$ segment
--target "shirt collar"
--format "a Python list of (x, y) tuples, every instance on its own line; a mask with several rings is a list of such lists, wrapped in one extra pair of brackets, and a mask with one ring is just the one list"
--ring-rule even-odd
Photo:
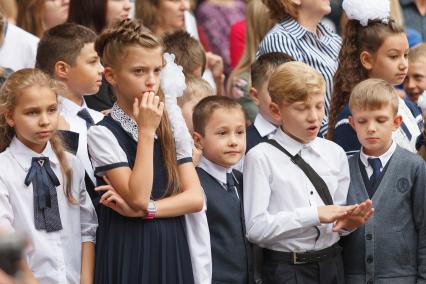
[(203, 156), (202, 156), (199, 162), (198, 167), (202, 168), (204, 170), (220, 182), (226, 186), (227, 182), (226, 174), (232, 172), (232, 168), (227, 169), (227, 168), (221, 166), (215, 163), (214, 163)]
[(61, 111), (74, 116), (75, 115), (82, 109), (84, 108), (88, 108), (86, 103), (83, 98), (83, 102), (81, 106), (80, 106), (74, 102), (64, 97), (60, 97), (61, 109)]
[(392, 143), (392, 144), (388, 150), (382, 155), (378, 157), (372, 156), (370, 156), (364, 153), (363, 148), (361, 148), (360, 155), (360, 159), (366, 168), (369, 166), (368, 159), (369, 158), (379, 158), (381, 162), (382, 166), (382, 168), (384, 168), (392, 156), (396, 149), (396, 144), (393, 140)]
[(46, 146), (42, 153), (37, 153), (32, 150), (26, 146), (15, 136), (12, 140), (10, 144), (8, 149), (19, 165), (26, 171), (30, 169), (33, 156), (34, 157), (48, 157), (50, 162), (58, 166), (59, 161), (52, 148), (50, 142), (47, 142)]
[(293, 156), (299, 153), (302, 149), (309, 150), (313, 150), (311, 151), (319, 156), (320, 156), (321, 153), (320, 148), (317, 142), (319, 138), (316, 138), (312, 141), (306, 144), (298, 142), (287, 134), (283, 132), (281, 128), (279, 126), (276, 131), (272, 138), (276, 139), (278, 143), (279, 143)]
[(262, 138), (269, 135), (274, 132), (277, 128), (277, 127), (266, 119), (259, 113), (256, 117), (254, 122), (254, 126), (257, 130)]
[(317, 27), (319, 32), (319, 36), (318, 36), (320, 40), (323, 44), (328, 45), (331, 41), (334, 35), (335, 35), (327, 26), (322, 23), (318, 23), (320, 24)]
[[(286, 30), (295, 37), (295, 38), (300, 39), (307, 33), (311, 33), (311, 32), (297, 22), (294, 18), (287, 16), (280, 23), (284, 28)], [(319, 23), (317, 27), (319, 34), (318, 36), (319, 40), (326, 44), (330, 43), (331, 40), (334, 35), (334, 33), (326, 27), (323, 23)]]
[(280, 24), (282, 25), (285, 30), (286, 30), (291, 34), (298, 39), (302, 38), (305, 34), (307, 31), (307, 29), (306, 29), (297, 22), (294, 18), (287, 16), (282, 20)]

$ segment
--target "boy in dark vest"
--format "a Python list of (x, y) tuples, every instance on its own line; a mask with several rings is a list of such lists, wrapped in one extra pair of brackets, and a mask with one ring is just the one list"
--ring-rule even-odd
[(355, 130), (362, 147), (360, 152), (352, 156), (349, 161), (351, 180), (347, 200), (348, 204), (355, 204), (367, 198), (372, 199), (375, 215), (356, 231), (345, 237), (342, 242), (343, 248), (345, 279), (348, 284), (374, 283), (379, 284), (395, 284), (426, 283), (426, 164), (420, 157), (400, 147), (392, 140), (392, 132), (400, 127), (403, 118), (398, 113), (398, 95), (393, 86), (383, 80), (375, 79), (368, 79), (358, 84), (352, 91), (349, 102), (350, 111), (352, 115), (348, 120)]
[(250, 258), (250, 248), (245, 236), (244, 217), (242, 206), (243, 199), (242, 188), (242, 174), (232, 168), (238, 163), (245, 153), (246, 139), (245, 115), (241, 105), (230, 98), (221, 96), (211, 96), (203, 99), (195, 106), (193, 114), (193, 123), (194, 129), (193, 136), (196, 147), (203, 151), (203, 155), (196, 169), (206, 196), (207, 206), (206, 212), (210, 233), (212, 260), (212, 283), (224, 283), (243, 284), (252, 283), (252, 278)]

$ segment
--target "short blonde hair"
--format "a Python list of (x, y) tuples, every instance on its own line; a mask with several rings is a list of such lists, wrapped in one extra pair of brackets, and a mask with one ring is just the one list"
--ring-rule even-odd
[(421, 63), (426, 64), (426, 43), (422, 43), (410, 49), (408, 56), (409, 63), (415, 63), (420, 61)]
[(188, 76), (186, 80), (186, 88), (182, 96), (177, 98), (177, 102), (180, 107), (183, 107), (183, 105), (195, 99), (199, 99), (200, 100), (205, 97), (214, 95), (214, 92), (212, 88), (209, 83), (205, 80), (201, 78), (199, 78), (195, 76)]
[(392, 85), (385, 81), (381, 79), (368, 79), (361, 82), (355, 86), (350, 96), (349, 103), (349, 108), (352, 114), (357, 110), (375, 110), (380, 109), (386, 106), (390, 105), (395, 115), (397, 114), (398, 110), (399, 101), (399, 97), (395, 89)]
[(281, 65), (272, 73), (269, 83), (268, 89), (272, 102), (279, 104), (283, 102), (290, 103), (307, 100), (310, 94), (325, 93), (325, 80), (321, 74), (313, 68), (302, 62), (289, 62)]

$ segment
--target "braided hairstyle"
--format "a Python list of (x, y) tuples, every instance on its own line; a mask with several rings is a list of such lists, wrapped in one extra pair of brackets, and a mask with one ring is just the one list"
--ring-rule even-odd
[[(95, 48), (102, 60), (104, 66), (114, 68), (120, 64), (120, 59), (124, 56), (127, 51), (126, 47), (138, 45), (143, 48), (152, 49), (162, 47), (161, 42), (153, 35), (151, 31), (147, 28), (138, 20), (125, 19), (117, 23), (113, 26), (104, 30), (95, 43)], [(180, 192), (180, 185), (176, 159), (175, 143), (168, 117), (165, 109), (159, 126), (156, 133), (159, 138), (167, 175), (167, 187), (164, 197), (170, 196)], [(163, 102), (164, 100), (164, 95), (160, 87), (157, 94)]]
[[(62, 89), (58, 82), (52, 79), (45, 73), (37, 69), (28, 68), (26, 69), (22, 69), (12, 74), (4, 83), (0, 91), (0, 152), (3, 152), (10, 144), (15, 135), (15, 131), (13, 127), (9, 126), (6, 120), (6, 115), (14, 110), (18, 98), (24, 90), (35, 86), (46, 87), (50, 89), (58, 96)], [(65, 194), (69, 203), (75, 203), (76, 201), (72, 195), (72, 170), (67, 160), (62, 140), (56, 132), (50, 139), (50, 144), (60, 163), (62, 173), (65, 177), (66, 182), (65, 187)]]
[(370, 20), (367, 26), (363, 27), (357, 20), (350, 20), (345, 27), (344, 36), (338, 60), (339, 63), (338, 68), (334, 76), (334, 86), (331, 100), (327, 138), (332, 140), (338, 116), (343, 109), (344, 105), (348, 103), (351, 91), (358, 83), (368, 78), (368, 72), (363, 66), (360, 60), (360, 54), (364, 51), (374, 54), (381, 46), (388, 36), (405, 32), (403, 27), (398, 24), (390, 17), (386, 23), (381, 20)]

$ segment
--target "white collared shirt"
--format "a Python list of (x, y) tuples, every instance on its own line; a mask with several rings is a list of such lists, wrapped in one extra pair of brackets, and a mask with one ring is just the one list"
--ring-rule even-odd
[(78, 112), (84, 108), (86, 108), (93, 119), (95, 124), (102, 120), (104, 116), (102, 113), (98, 112), (87, 107), (87, 105), (84, 100), (82, 106), (78, 105), (72, 101), (64, 97), (60, 97), (61, 109), (61, 114), (68, 123), (70, 128), (70, 131), (78, 133), (79, 135), (78, 147), (76, 155), (80, 160), (83, 164), (86, 172), (94, 184), (96, 185), (96, 180), (94, 175), (94, 171), (91, 163), (89, 157), (87, 145), (87, 130), (86, 121), (82, 118), (77, 115)]
[[(317, 207), (325, 205), (314, 187), (302, 170), (291, 161), (289, 157), (273, 146), (266, 143), (261, 143), (250, 150), (246, 156), (244, 168), (244, 204), (247, 236), (250, 241), (262, 247), (277, 251), (300, 252), (324, 249), (339, 241), (339, 233), (332, 232), (332, 224), (321, 224), (318, 216)], [(345, 205), (350, 179), (348, 162), (344, 150), (333, 142), (321, 138), (317, 138), (308, 144), (302, 144), (289, 137), (279, 127), (274, 135), (270, 136), (293, 155), (300, 153), (302, 157), (322, 178), (326, 183), (335, 205)]]
[[(31, 244), (25, 252), (25, 258), (34, 275), (40, 283), (47, 284), (80, 284), (81, 248), (83, 242), (95, 242), (96, 231), (98, 223), (95, 211), (90, 198), (86, 190), (84, 180), (84, 171), (80, 161), (73, 155), (65, 153), (69, 164), (73, 171), (72, 182), (72, 195), (77, 201), (76, 205), (69, 203), (65, 195), (64, 179), (61, 170), (58, 158), (54, 153), (49, 142), (41, 155), (29, 149), (15, 137), (8, 148), (0, 154), (0, 213), (0, 228), (24, 234), (31, 240)], [(51, 167), (61, 184), (57, 189), (58, 204), (63, 230), (48, 233), (44, 230), (37, 230), (34, 224), (33, 187), (31, 183), (28, 187), (23, 183), (31, 165), (32, 157), (42, 157), (49, 157)]]
[[(230, 173), (232, 174), (232, 168), (225, 168), (219, 165), (214, 163), (202, 156), (200, 159), (198, 166), (204, 170), (210, 175), (218, 181), (224, 189), (225, 190), (227, 190), (227, 174)], [(237, 190), (234, 186), (235, 195), (236, 194), (238, 198), (240, 198)], [(238, 183), (238, 180), (235, 179), (235, 182)]]
[(256, 117), (254, 122), (254, 126), (257, 130), (262, 138), (270, 135), (274, 133), (276, 131), (277, 127), (266, 119), (267, 118), (264, 118), (262, 114), (258, 113)]
[(373, 173), (373, 169), (369, 163), (367, 158), (379, 158), (381, 162), (382, 165), (380, 171), (382, 171), (386, 166), (396, 149), (397, 144), (393, 141), (390, 147), (385, 153), (380, 156), (376, 157), (374, 156), (370, 156), (364, 153), (363, 148), (361, 149), (360, 154), (360, 159), (363, 164), (365, 167), (368, 178), (370, 178)]

